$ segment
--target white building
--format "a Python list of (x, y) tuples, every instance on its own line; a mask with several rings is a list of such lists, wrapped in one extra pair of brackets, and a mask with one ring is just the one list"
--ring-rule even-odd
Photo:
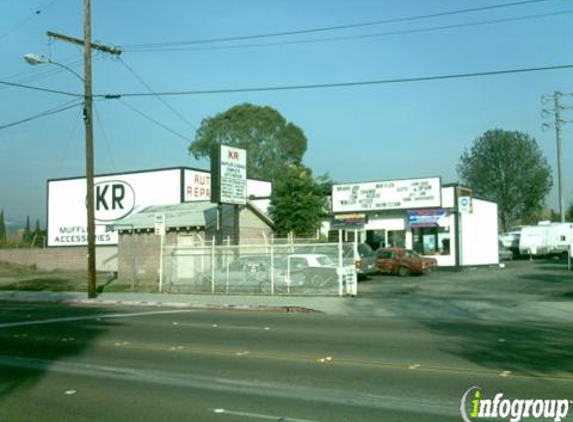
[[(344, 228), (347, 236), (355, 232), (358, 236), (360, 241), (368, 243), (375, 247), (384, 246), (404, 247), (437, 259), (439, 267), (456, 267), (499, 264), (497, 204), (472, 197), (472, 190), (453, 184), (443, 186), (439, 177), (427, 178), (333, 185), (332, 201), (333, 223), (330, 229)], [(349, 220), (358, 225), (354, 230), (347, 224)]]

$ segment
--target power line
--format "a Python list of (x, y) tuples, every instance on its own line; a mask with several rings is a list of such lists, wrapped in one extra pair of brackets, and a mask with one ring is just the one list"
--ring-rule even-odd
[(166, 107), (172, 112), (181, 120), (193, 130), (197, 130), (197, 128), (193, 125), (179, 112), (168, 103), (160, 96), (157, 96), (155, 92), (150, 85), (145, 82), (133, 69), (131, 66), (129, 66), (120, 56), (119, 60), (122, 64), (141, 84), (148, 89), (148, 91), (152, 94)]
[[(131, 105), (120, 99), (119, 102), (139, 115), (171, 133), (185, 140), (185, 141), (189, 141), (191, 138), (187, 137), (163, 124), (150, 116), (142, 112)], [(154, 94), (147, 94), (150, 95), (156, 95)]]
[(34, 18), (42, 13), (42, 12), (50, 7), (59, 0), (53, 0), (45, 6), (39, 9), (38, 9), (33, 13), (29, 15), (24, 19), (8, 30), (2, 34), (0, 34), (0, 40), (4, 39), (6, 37), (12, 33), (19, 29), (30, 21)]
[(98, 109), (95, 103), (94, 104), (94, 109), (95, 115), (99, 125), (98, 127), (101, 134), (103, 138), (107, 153), (113, 169), (117, 172), (117, 167), (114, 160), (113, 155), (111, 152), (110, 144), (102, 123)]
[(68, 154), (73, 141), (73, 135), (77, 128), (80, 120), (80, 116), (83, 115), (83, 110), (80, 109), (76, 115), (73, 125), (70, 128), (70, 130), (66, 139), (64, 151), (60, 159), (58, 164), (57, 169), (54, 173), (55, 176), (59, 178), (62, 173), (62, 170), (65, 164), (66, 160)]
[(135, 50), (126, 50), (133, 53), (165, 52), (182, 51), (201, 51), (224, 50), (264, 47), (280, 46), (287, 45), (297, 45), (362, 39), (375, 38), (398, 35), (423, 33), (470, 27), (474, 27), (486, 25), (528, 20), (549, 17), (564, 15), (573, 13), (573, 9), (551, 13), (528, 15), (510, 18), (506, 18), (465, 23), (459, 24), (445, 25), (416, 29), (399, 30), (380, 33), (354, 35), (320, 38), (303, 40), (283, 41), (264, 43), (259, 43), (194, 47), (174, 47), (150, 48)]
[(6, 129), (11, 127), (35, 120), (44, 117), (65, 111), (78, 106), (82, 104), (82, 102), (78, 102), (74, 100), (70, 101), (59, 106), (45, 111), (27, 118), (0, 126), (0, 130)]
[(527, 68), (510, 69), (490, 71), (453, 74), (392, 79), (348, 82), (328, 83), (301, 85), (258, 87), (203, 90), (177, 91), (165, 92), (157, 92), (153, 94), (145, 93), (132, 93), (97, 95), (93, 97), (112, 99), (123, 97), (169, 96), (198, 95), (224, 94), (237, 93), (279, 91), (319, 89), (349, 87), (405, 83), (432, 81), (455, 79), (481, 77), (533, 72), (570, 69), (573, 68), (573, 64)]
[[(2, 79), (15, 83), (26, 84), (53, 76), (66, 71), (59, 67), (48, 67), (43, 71), (38, 71), (37, 69), (33, 69), (13, 75), (4, 77)], [(74, 55), (74, 58), (69, 58), (59, 62), (73, 69), (83, 62), (83, 58), (76, 58)], [(0, 90), (9, 89), (13, 87), (8, 86), (0, 87)], [(94, 60), (98, 58), (97, 55)]]
[(556, 0), (527, 0), (508, 3), (447, 11), (428, 14), (410, 16), (343, 25), (324, 27), (270, 33), (225, 37), (192, 40), (158, 43), (124, 45), (122, 50), (160, 47), (179, 46), (185, 45), (224, 42), (277, 37), (297, 35), (348, 29), (380, 25), (392, 23), (402, 22), (426, 19), (469, 13), (512, 7), (520, 6), (528, 4), (541, 3)]
[(22, 84), (4, 81), (0, 81), (0, 84), (5, 86), (16, 87), (26, 89), (34, 90), (51, 93), (81, 98), (85, 96), (81, 94), (70, 93), (70, 92), (51, 89), (33, 86)]

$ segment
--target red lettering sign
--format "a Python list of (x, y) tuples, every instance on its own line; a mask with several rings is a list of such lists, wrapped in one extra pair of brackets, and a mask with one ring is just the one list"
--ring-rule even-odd
[(239, 158), (239, 153), (236, 151), (229, 151), (228, 158), (232, 160), (238, 160)]
[(186, 190), (187, 198), (188, 199), (192, 199), (196, 198), (201, 199), (209, 199), (210, 197), (210, 190), (209, 188), (188, 186)]

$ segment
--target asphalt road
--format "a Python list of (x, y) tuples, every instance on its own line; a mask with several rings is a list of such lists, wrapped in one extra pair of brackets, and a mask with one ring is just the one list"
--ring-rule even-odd
[(469, 387), (478, 386), (488, 397), (500, 392), (511, 398), (573, 399), (573, 326), (563, 323), (519, 323), (446, 319), (374, 318), (313, 314), (179, 310), (0, 303), (0, 422), (34, 421), (174, 421), (227, 422), (270, 421), (301, 422), (460, 421), (460, 400)]

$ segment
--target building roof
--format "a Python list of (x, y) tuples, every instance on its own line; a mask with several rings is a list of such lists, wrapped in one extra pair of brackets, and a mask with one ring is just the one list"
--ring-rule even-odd
[(119, 230), (128, 230), (153, 229), (155, 226), (155, 215), (160, 214), (165, 215), (165, 224), (167, 229), (171, 228), (188, 227), (206, 227), (210, 222), (212, 213), (216, 214), (216, 209), (217, 205), (206, 201), (199, 202), (188, 202), (170, 205), (156, 205), (147, 207), (113, 223), (113, 227)]
[[(197, 202), (187, 202), (170, 205), (156, 205), (147, 207), (135, 212), (128, 216), (113, 223), (111, 226), (117, 230), (143, 230), (154, 229), (155, 225), (155, 215), (160, 214), (165, 215), (165, 225), (167, 229), (188, 228), (204, 228), (216, 225), (217, 221), (217, 204), (206, 201), (201, 201)], [(259, 209), (248, 200), (247, 207), (257, 215), (262, 220), (272, 228), (273, 222)], [(229, 212), (229, 206), (224, 206), (224, 213)]]

